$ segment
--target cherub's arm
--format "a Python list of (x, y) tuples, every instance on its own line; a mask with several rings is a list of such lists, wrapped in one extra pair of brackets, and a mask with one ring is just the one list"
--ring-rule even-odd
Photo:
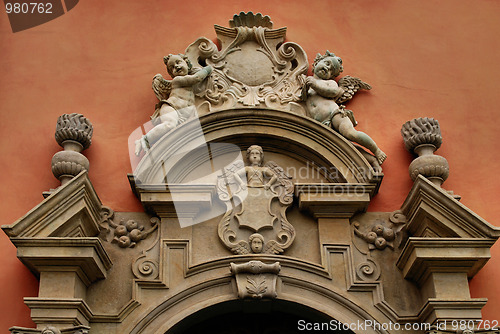
[(179, 85), (184, 87), (187, 86), (192, 86), (204, 80), (212, 71), (212, 67), (210, 66), (206, 66), (194, 74), (190, 75), (180, 76), (178, 76), (173, 79), (175, 83)]
[(320, 95), (327, 98), (334, 99), (340, 96), (344, 93), (344, 90), (339, 86), (335, 80), (324, 80), (313, 77), (306, 77), (306, 84)]

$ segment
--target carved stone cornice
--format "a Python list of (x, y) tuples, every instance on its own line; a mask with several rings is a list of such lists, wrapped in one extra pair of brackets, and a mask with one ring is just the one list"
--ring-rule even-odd
[(134, 189), (145, 209), (161, 218), (179, 218), (180, 226), (187, 226), (196, 223), (196, 218), (200, 212), (212, 209), (213, 199), (216, 193), (216, 186), (208, 184), (181, 184), (153, 185), (135, 184), (133, 177), (129, 177)]
[(192, 156), (188, 154), (200, 148), (206, 147), (207, 143), (224, 143), (231, 144), (244, 148), (255, 143), (252, 138), (259, 136), (259, 143), (265, 151), (285, 154), (300, 161), (307, 162), (313, 167), (324, 172), (325, 176), (330, 182), (367, 183), (380, 184), (383, 174), (376, 172), (356, 147), (335, 131), (322, 125), (308, 117), (274, 110), (256, 109), (236, 109), (210, 113), (202, 116), (198, 119), (189, 120), (176, 128), (157, 142), (141, 160), (134, 173), (135, 182), (146, 184), (164, 184), (167, 174), (171, 183), (181, 183), (186, 172), (193, 170), (199, 166), (201, 162), (208, 162), (211, 157), (206, 154), (205, 161), (201, 161), (200, 154)]
[(490, 247), (494, 244), (493, 240), (484, 239), (460, 238), (423, 238), (411, 237), (408, 240), (396, 264), (398, 268), (402, 271), (405, 278), (410, 279), (420, 284), (424, 282), (432, 272), (465, 272), (469, 278), (473, 277), (485, 264), (490, 259)]
[(107, 272), (113, 264), (98, 238), (79, 238), (11, 238), (12, 243), (17, 247), (17, 256), (35, 275), (39, 276), (41, 272), (48, 271), (67, 271), (75, 272), (87, 286), (100, 279), (106, 278)]
[[(25, 298), (25, 302), (31, 310), (31, 316), (33, 321), (38, 324), (45, 324), (53, 322), (57, 322), (59, 324), (64, 324), (67, 326), (88, 326), (89, 322), (92, 317), (92, 313), (88, 305), (83, 299), (69, 298), (46, 298), (34, 297), (32, 298)], [(57, 313), (57, 317), (50, 316), (55, 310)]]
[(429, 298), (425, 305), (421, 310), (419, 316), (419, 322), (433, 324), (435, 325), (446, 321), (448, 329), (451, 329), (453, 320), (458, 322), (463, 321), (470, 324), (475, 323), (482, 318), (481, 314), (481, 310), (485, 305), (488, 299), (484, 298), (464, 299), (455, 298), (446, 300), (434, 298)]
[(24, 216), (14, 223), (10, 225), (5, 225), (1, 227), (9, 237), (34, 237), (38, 238), (53, 237), (93, 237), (99, 235), (99, 229), (100, 213), (102, 205), (91, 183), (86, 171), (84, 171), (60, 187), (43, 201)]
[(33, 329), (20, 327), (16, 326), (9, 328), (10, 334), (88, 334), (91, 327), (81, 325), (79, 326), (74, 326), (61, 329), (57, 329), (51, 326), (46, 327), (41, 329)]
[(371, 198), (375, 193), (377, 189), (377, 184), (359, 184), (339, 183), (333, 184), (324, 183), (320, 184), (295, 184), (295, 194), (298, 199), (299, 209), (308, 211), (316, 218), (350, 218), (356, 213), (361, 212), (365, 212), (370, 202)]
[(420, 174), (416, 179), (414, 184), (403, 204), (401, 208), (408, 221), (406, 229), (407, 233), (411, 236), (420, 237), (436, 237), (451, 238), (455, 237), (470, 238), (484, 238), (492, 240), (497, 240), (500, 236), (500, 228), (493, 226), (480, 217), (455, 199), (447, 192), (422, 176)]

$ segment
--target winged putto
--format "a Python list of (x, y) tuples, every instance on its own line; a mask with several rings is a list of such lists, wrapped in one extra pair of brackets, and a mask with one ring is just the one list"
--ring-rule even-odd
[(165, 134), (191, 117), (196, 116), (195, 97), (193, 90), (193, 86), (201, 82), (210, 75), (212, 71), (212, 67), (208, 66), (204, 67), (200, 70), (196, 71), (193, 67), (187, 56), (181, 54), (177, 55), (170, 54), (164, 58), (164, 62), (170, 75), (173, 79), (170, 81), (163, 78), (161, 74), (156, 74), (153, 79), (153, 89), (160, 102), (156, 105), (156, 110), (152, 117), (154, 126), (150, 131), (135, 142), (135, 154), (139, 155), (142, 150), (146, 151)]
[(370, 150), (380, 165), (386, 159), (386, 155), (367, 134), (353, 129), (357, 124), (354, 118), (352, 111), (345, 109), (344, 103), (352, 99), (355, 93), (362, 89), (366, 90), (371, 89), (370, 85), (357, 78), (346, 76), (342, 78), (337, 82), (334, 80), (343, 70), (342, 59), (334, 54), (326, 51), (325, 55), (318, 54), (315, 59), (313, 65), (313, 76), (309, 76), (304, 79), (304, 83), (303, 98), (306, 102), (306, 108), (312, 118), (320, 122), (333, 128), (346, 138)]

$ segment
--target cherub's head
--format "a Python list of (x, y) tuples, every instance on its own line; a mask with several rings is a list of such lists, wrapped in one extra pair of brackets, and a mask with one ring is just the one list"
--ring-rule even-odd
[(256, 165), (261, 166), (263, 162), (264, 155), (262, 147), (257, 145), (252, 145), (247, 149), (247, 153), (246, 155), (247, 159), (251, 165)]
[(342, 60), (340, 57), (335, 56), (335, 54), (331, 53), (327, 50), (325, 55), (317, 54), (313, 64), (313, 73), (320, 78), (324, 80), (328, 80), (333, 79), (339, 75), (343, 71)]
[(164, 62), (167, 68), (167, 70), (171, 77), (182, 76), (186, 75), (190, 72), (192, 68), (192, 64), (186, 55), (181, 54), (175, 55), (170, 54), (164, 57)]
[(262, 235), (258, 233), (253, 233), (249, 238), (250, 247), (254, 253), (261, 253), (263, 248), (264, 240), (263, 236)]

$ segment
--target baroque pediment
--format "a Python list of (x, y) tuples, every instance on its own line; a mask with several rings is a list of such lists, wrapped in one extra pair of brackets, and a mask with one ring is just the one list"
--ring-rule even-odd
[(9, 237), (39, 238), (50, 237), (94, 237), (98, 235), (100, 230), (101, 212), (102, 205), (100, 200), (95, 191), (86, 171), (83, 171), (63, 186), (57, 189), (43, 201), (24, 216), (17, 221), (10, 225), (5, 225), (1, 227)]

